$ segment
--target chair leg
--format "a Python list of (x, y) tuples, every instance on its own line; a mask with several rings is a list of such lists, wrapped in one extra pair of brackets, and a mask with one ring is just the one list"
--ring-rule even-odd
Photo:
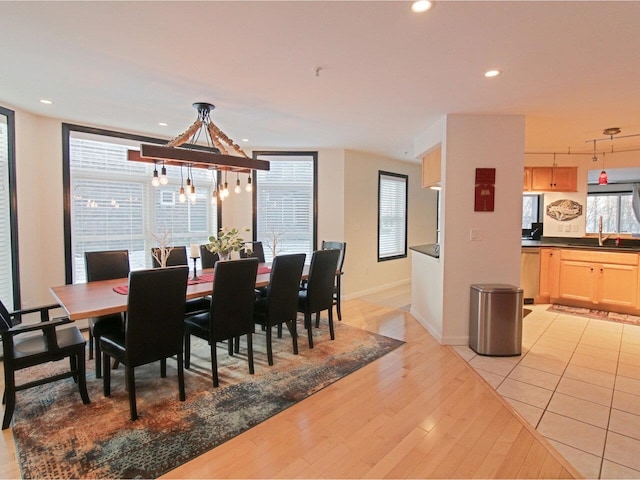
[(282, 323), (279, 323), (277, 327), (277, 332), (278, 338), (282, 338)]
[(187, 370), (188, 369), (190, 368), (190, 335), (187, 333), (185, 333), (184, 338), (184, 366)]
[(70, 372), (72, 372), (73, 376), (74, 383), (78, 384), (78, 359), (76, 355), (69, 355)]
[(161, 374), (161, 378), (166, 378), (166, 358), (160, 360)]
[(311, 320), (311, 314), (305, 312), (305, 327), (307, 328), (308, 336), (308, 340), (309, 348), (312, 349), (313, 347), (313, 336)]
[(238, 335), (236, 338), (235, 336), (234, 343), (235, 349), (235, 353), (239, 353), (240, 342), (240, 338)]
[[(111, 380), (110, 369), (106, 369), (103, 376), (103, 393), (105, 397), (109, 397), (110, 395), (110, 385), (111, 387), (110, 380)], [(102, 353), (102, 357), (106, 365), (109, 361), (109, 357), (106, 353)]]
[(2, 427), (3, 430), (9, 428), (12, 418), (15, 407), (15, 377), (13, 371), (8, 371), (5, 364), (5, 392), (4, 396), (5, 404), (5, 410)]
[(331, 340), (335, 339), (334, 329), (333, 318), (333, 310), (332, 306), (331, 306), (328, 311), (328, 319), (330, 332), (330, 336)]
[(319, 328), (320, 324), (320, 312), (316, 312), (315, 321), (315, 327), (318, 328)]
[(339, 322), (340, 321), (342, 320), (341, 309), (341, 280), (340, 275), (337, 276), (336, 287), (336, 309)]
[(94, 355), (94, 339), (93, 334), (91, 328), (89, 328), (89, 358), (90, 360), (93, 359)]
[[(217, 367), (217, 363), (216, 342), (214, 341), (210, 344), (211, 350), (212, 371), (213, 381), (213, 385), (214, 387), (218, 387), (219, 383)], [(229, 343), (231, 343), (231, 339), (229, 339)]]
[(138, 419), (137, 408), (136, 403), (135, 382), (134, 367), (126, 365), (125, 369), (129, 393), (129, 398), (130, 412), (131, 420), (134, 421)]
[[(95, 338), (95, 374), (96, 378), (102, 378), (102, 366), (101, 349), (99, 344), (100, 340), (99, 338)], [(108, 362), (104, 362), (104, 365), (108, 366), (111, 364)]]
[(85, 351), (84, 346), (78, 352), (76, 359), (77, 369), (78, 387), (81, 398), (84, 404), (89, 404), (90, 402), (87, 390), (86, 377), (86, 370)]
[(293, 353), (298, 356), (298, 349), (297, 328), (297, 320), (293, 320), (293, 321), (287, 323), (287, 326), (291, 335), (293, 344)]
[(233, 344), (234, 340), (233, 338), (229, 338), (227, 342), (228, 342), (228, 352), (229, 356), (233, 356)]
[(268, 365), (272, 366), (273, 364), (272, 340), (272, 328), (273, 327), (269, 326), (266, 331), (267, 356), (268, 358)]
[(183, 362), (183, 353), (179, 352), (177, 355), (178, 380), (179, 386), (179, 397), (180, 401), (185, 401), (186, 399), (185, 386)]
[(253, 353), (252, 336), (253, 336), (251, 332), (250, 331), (247, 335), (247, 346), (248, 354), (249, 370), (250, 374), (254, 374), (254, 362)]

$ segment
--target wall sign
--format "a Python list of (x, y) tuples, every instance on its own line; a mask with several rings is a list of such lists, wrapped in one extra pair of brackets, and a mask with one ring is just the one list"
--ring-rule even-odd
[(495, 197), (495, 182), (496, 168), (476, 168), (475, 183), (475, 202), (474, 211), (494, 211)]

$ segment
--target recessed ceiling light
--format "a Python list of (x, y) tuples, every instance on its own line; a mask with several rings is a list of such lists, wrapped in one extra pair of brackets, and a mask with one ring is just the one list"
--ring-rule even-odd
[(484, 76), (487, 78), (491, 78), (500, 75), (501, 71), (496, 69), (492, 70), (489, 70), (484, 73)]
[(427, 11), (432, 8), (433, 4), (434, 3), (428, 0), (418, 0), (413, 2), (411, 6), (411, 10), (415, 13), (422, 13)]
[(158, 125), (161, 126), (165, 127), (169, 125), (168, 124), (164, 122), (159, 122)]
[(46, 99), (42, 99), (41, 98), (40, 103), (48, 105), (52, 105), (54, 102), (50, 100)]
[(250, 140), (247, 138), (243, 138), (242, 140), (243, 142), (247, 142)]

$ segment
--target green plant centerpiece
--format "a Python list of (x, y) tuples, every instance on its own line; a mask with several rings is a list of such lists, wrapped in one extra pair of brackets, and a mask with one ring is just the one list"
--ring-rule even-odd
[[(205, 246), (211, 253), (217, 253), (221, 260), (227, 260), (230, 258), (231, 252), (243, 250), (246, 250), (244, 239), (240, 237), (240, 231), (236, 228), (232, 228), (222, 227), (216, 236), (209, 236), (209, 243)], [(249, 229), (245, 227), (244, 231), (249, 231)]]

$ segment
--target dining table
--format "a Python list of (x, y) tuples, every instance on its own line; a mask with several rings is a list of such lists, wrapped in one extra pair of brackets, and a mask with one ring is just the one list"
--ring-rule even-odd
[[(116, 279), (63, 285), (50, 288), (50, 292), (57, 302), (66, 312), (69, 319), (73, 321), (100, 316), (126, 312), (128, 297), (127, 293), (128, 277)], [(213, 288), (213, 277), (214, 269), (205, 269), (197, 273), (197, 279), (190, 277), (187, 285), (186, 298), (190, 299), (204, 297), (212, 294)], [(270, 264), (260, 263), (256, 279), (256, 288), (264, 287), (269, 284), (270, 276)], [(301, 279), (307, 279), (309, 271), (309, 266), (305, 265)]]

